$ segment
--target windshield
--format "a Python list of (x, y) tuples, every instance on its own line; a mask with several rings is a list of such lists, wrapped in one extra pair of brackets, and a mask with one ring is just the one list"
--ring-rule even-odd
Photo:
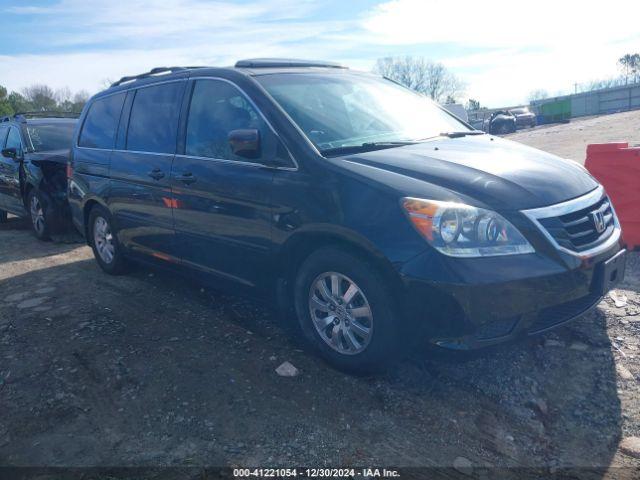
[(321, 153), (329, 150), (380, 142), (413, 142), (437, 136), (444, 132), (459, 131), (470, 131), (468, 127), (441, 109), (430, 100), (390, 81), (377, 77), (352, 74), (275, 74), (255, 77), (289, 115)]
[(28, 136), (33, 152), (40, 152), (66, 149), (70, 149), (75, 126), (75, 122), (59, 122), (61, 123), (43, 124), (35, 124), (27, 125), (27, 130)]

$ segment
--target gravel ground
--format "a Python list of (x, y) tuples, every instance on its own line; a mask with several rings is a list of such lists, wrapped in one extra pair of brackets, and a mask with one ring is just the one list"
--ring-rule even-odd
[(587, 145), (591, 143), (628, 142), (632, 144), (640, 144), (640, 110), (614, 114), (573, 119), (569, 124), (544, 125), (530, 129), (523, 129), (513, 134), (507, 135), (505, 138), (523, 143), (584, 164)]
[[(640, 465), (639, 461), (618, 451), (622, 438), (640, 435), (639, 377), (640, 373), (640, 255), (631, 254), (627, 278), (619, 292), (628, 296), (625, 307), (616, 308), (609, 297), (594, 312), (555, 332), (524, 343), (504, 346), (470, 358), (419, 353), (382, 376), (364, 378), (348, 376), (329, 368), (295, 341), (295, 330), (287, 327), (268, 309), (252, 301), (224, 296), (166, 273), (139, 268), (127, 276), (113, 278), (100, 272), (87, 246), (66, 242), (41, 243), (31, 236), (26, 223), (15, 218), (0, 228), (0, 406), (0, 465), (35, 466), (189, 465), (326, 466), (346, 465), (449, 466), (462, 456), (477, 469), (494, 466), (559, 468)], [(302, 372), (294, 378), (279, 377), (274, 368), (288, 360)]]
[[(381, 376), (354, 378), (331, 369), (297, 342), (297, 331), (260, 303), (224, 295), (168, 273), (139, 268), (126, 276), (112, 277), (101, 273), (89, 249), (72, 236), (43, 244), (30, 235), (27, 222), (12, 218), (0, 231), (0, 466), (281, 466), (321, 466), (469, 467), (482, 478), (491, 478), (494, 467), (540, 467), (543, 477), (566, 467), (579, 467), (580, 478), (591, 472), (594, 478), (631, 478), (639, 471), (615, 467), (640, 467), (640, 445), (635, 452), (630, 439), (640, 436), (640, 253), (630, 254), (626, 280), (617, 293), (627, 298), (618, 308), (608, 296), (596, 310), (554, 332), (521, 343), (504, 346), (467, 357), (420, 352)], [(274, 370), (287, 360), (301, 371), (296, 377), (279, 377)], [(551, 136), (553, 127), (540, 128), (510, 136)]]

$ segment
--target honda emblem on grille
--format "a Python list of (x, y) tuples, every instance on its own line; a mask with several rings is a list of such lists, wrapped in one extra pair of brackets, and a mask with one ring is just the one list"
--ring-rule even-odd
[(603, 212), (599, 211), (595, 211), (597, 212), (592, 212), (591, 214), (595, 228), (598, 233), (602, 233), (606, 228), (606, 226)]

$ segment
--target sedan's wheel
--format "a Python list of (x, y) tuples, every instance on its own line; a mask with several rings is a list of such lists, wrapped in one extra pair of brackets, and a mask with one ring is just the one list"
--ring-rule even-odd
[(33, 230), (37, 238), (41, 240), (47, 240), (50, 238), (51, 228), (49, 218), (51, 214), (48, 209), (49, 208), (47, 202), (41, 193), (34, 188), (29, 193), (27, 198), (29, 213)]
[(125, 272), (127, 268), (126, 260), (123, 253), (112, 225), (112, 221), (111, 216), (108, 210), (100, 206), (95, 206), (91, 211), (89, 218), (89, 235), (90, 241), (96, 260), (102, 269), (107, 273), (114, 275), (120, 274)]
[(511, 130), (508, 124), (504, 123), (499, 126), (498, 131), (499, 134), (506, 134), (510, 133)]
[(44, 231), (45, 225), (44, 210), (37, 197), (38, 196), (33, 196), (31, 200), (30, 210), (33, 227), (36, 232), (40, 234)]
[(355, 282), (346, 276), (336, 272), (325, 272), (318, 276), (312, 285), (309, 295), (309, 307), (312, 320), (315, 327), (322, 340), (333, 349), (342, 354), (351, 355), (357, 354), (365, 350), (371, 339), (373, 327), (373, 315), (370, 305), (362, 291)]
[(365, 258), (356, 253), (332, 247), (325, 247), (311, 254), (298, 269), (294, 285), (295, 308), (301, 329), (307, 339), (327, 361), (338, 368), (351, 372), (365, 373), (382, 369), (390, 365), (398, 357), (400, 340), (403, 336), (403, 323), (397, 314), (394, 297), (388, 280)]

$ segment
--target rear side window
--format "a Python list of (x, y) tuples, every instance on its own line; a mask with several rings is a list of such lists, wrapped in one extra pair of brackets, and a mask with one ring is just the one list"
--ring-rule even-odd
[(112, 149), (114, 146), (117, 128), (125, 96), (124, 92), (95, 100), (90, 107), (81, 132), (78, 146), (85, 147), (107, 149)]
[(73, 135), (75, 128), (75, 123), (69, 122), (61, 123), (47, 124), (27, 125), (27, 131), (28, 137), (34, 152), (53, 151), (55, 150), (68, 149), (71, 144)]
[(184, 82), (173, 82), (142, 88), (136, 92), (131, 111), (127, 136), (127, 149), (133, 151), (160, 153), (174, 153), (176, 148), (178, 121), (182, 93), (184, 86)]

